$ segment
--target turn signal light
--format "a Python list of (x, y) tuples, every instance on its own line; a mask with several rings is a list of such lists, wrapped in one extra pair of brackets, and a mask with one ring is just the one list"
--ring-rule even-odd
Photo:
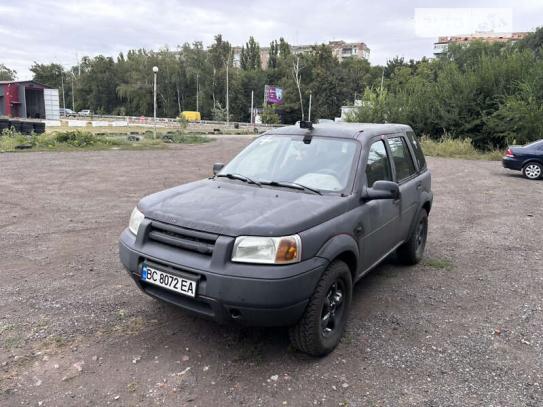
[(277, 250), (276, 255), (276, 263), (288, 263), (292, 262), (298, 258), (298, 245), (296, 239), (292, 237), (287, 237), (289, 238), (284, 238), (280, 240)]

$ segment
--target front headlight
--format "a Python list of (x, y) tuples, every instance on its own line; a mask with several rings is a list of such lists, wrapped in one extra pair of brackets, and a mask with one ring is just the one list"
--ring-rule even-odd
[(297, 235), (281, 237), (265, 237), (243, 236), (236, 238), (232, 256), (232, 261), (236, 262), (268, 264), (286, 264), (299, 262), (301, 258), (301, 238)]
[(137, 209), (137, 207), (135, 207), (132, 212), (130, 217), (129, 226), (129, 230), (136, 236), (140, 225), (144, 218), (144, 214)]

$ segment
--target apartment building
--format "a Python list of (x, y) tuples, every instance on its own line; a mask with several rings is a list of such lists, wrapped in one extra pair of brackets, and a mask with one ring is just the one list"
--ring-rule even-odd
[(438, 37), (438, 41), (434, 43), (433, 55), (438, 56), (447, 52), (449, 44), (468, 44), (474, 41), (482, 41), (487, 43), (506, 42), (515, 42), (526, 37), (530, 33), (526, 32), (514, 32), (512, 33), (478, 33), (466, 35)]
[[(326, 44), (331, 49), (334, 56), (340, 61), (342, 61), (348, 58), (362, 59), (369, 60), (370, 50), (364, 42), (347, 42), (339, 40), (340, 41), (331, 41)], [(295, 54), (301, 54), (310, 52), (315, 45), (291, 45), (291, 51)], [(266, 69), (268, 65), (270, 47), (261, 47), (260, 50), (261, 63), (262, 69)], [(241, 47), (238, 46), (233, 48), (234, 56), (234, 65), (239, 67), (240, 61)]]

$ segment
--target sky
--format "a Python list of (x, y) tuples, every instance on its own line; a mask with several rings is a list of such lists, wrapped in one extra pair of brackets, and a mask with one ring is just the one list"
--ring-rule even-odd
[(247, 1), (205, 0), (193, 1), (171, 0), (149, 1), (139, 0), (28, 0), (24, 1), (0, 0), (0, 63), (16, 70), (19, 80), (31, 79), (29, 68), (33, 62), (44, 63), (56, 62), (68, 67), (76, 64), (78, 57), (99, 55), (115, 56), (130, 49), (144, 48), (148, 49), (173, 48), (186, 42), (202, 41), (206, 45), (212, 44), (214, 35), (219, 33), (234, 45), (243, 45), (251, 35), (263, 46), (282, 36), (291, 44), (314, 44), (337, 40), (365, 42), (370, 49), (370, 63), (381, 64), (396, 56), (419, 59), (424, 56), (431, 56), (436, 35), (451, 35), (450, 30), (459, 20), (432, 21), (433, 32), (420, 34), (428, 26), (414, 17), (416, 8), (502, 8), (501, 15), (511, 16), (506, 26), (515, 31), (529, 31), (543, 25), (543, 0), (470, 0), (399, 1), (313, 0), (255, 0)]

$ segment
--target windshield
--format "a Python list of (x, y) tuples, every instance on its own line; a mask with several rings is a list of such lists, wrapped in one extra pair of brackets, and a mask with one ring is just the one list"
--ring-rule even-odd
[(243, 176), (263, 184), (270, 183), (291, 183), (321, 191), (339, 192), (345, 190), (350, 181), (353, 164), (357, 149), (357, 142), (353, 140), (313, 137), (310, 143), (306, 144), (301, 136), (262, 136), (248, 146), (220, 171), (219, 175), (234, 174)]

